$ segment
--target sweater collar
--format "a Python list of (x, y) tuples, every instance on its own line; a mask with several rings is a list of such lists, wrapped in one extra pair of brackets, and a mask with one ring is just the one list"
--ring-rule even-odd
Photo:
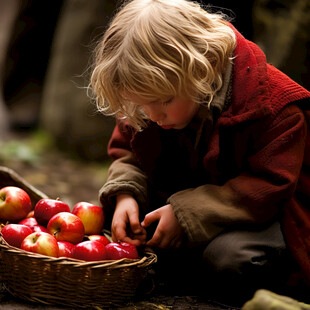
[(219, 114), (220, 113), (226, 110), (229, 106), (231, 102), (231, 91), (232, 85), (233, 69), (233, 65), (231, 61), (229, 61), (226, 67), (225, 71), (223, 75), (223, 83), (221, 88), (215, 95), (211, 103), (211, 110), (217, 110)]

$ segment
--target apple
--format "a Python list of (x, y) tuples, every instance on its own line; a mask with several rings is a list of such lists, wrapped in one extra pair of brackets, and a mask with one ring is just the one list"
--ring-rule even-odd
[(76, 246), (71, 243), (66, 241), (58, 241), (58, 245), (59, 249), (58, 257), (72, 257), (72, 252), (74, 247)]
[(74, 207), (72, 210), (72, 213), (78, 216), (82, 221), (84, 225), (85, 229), (85, 234), (89, 235), (94, 234), (100, 234), (102, 230), (104, 224), (105, 216), (104, 218), (104, 213), (102, 208), (93, 204), (86, 202), (78, 202)]
[(60, 212), (52, 217), (49, 221), (47, 227), (48, 232), (55, 237), (57, 241), (67, 241), (76, 244), (82, 241), (84, 237), (85, 233), (84, 225), (79, 217), (69, 212)]
[(26, 217), (29, 212), (31, 211), (32, 207), (31, 200), (27, 192), (22, 189), (18, 187), (12, 186), (8, 186), (0, 189), (0, 219), (7, 221), (18, 221)]
[(44, 232), (48, 233), (47, 228), (43, 227), (45, 226), (39, 225), (35, 225), (33, 226), (29, 226), (33, 232)]
[(20, 248), (22, 242), (25, 238), (26, 237), (32, 233), (32, 231), (29, 227), (25, 225), (15, 224), (8, 224), (2, 228), (1, 233), (4, 239), (9, 245)]
[(35, 206), (34, 211), (34, 216), (39, 224), (45, 226), (46, 226), (49, 220), (56, 214), (62, 212), (70, 212), (70, 207), (65, 203), (60, 200), (56, 199), (46, 198), (42, 198), (44, 199), (39, 200)]
[(21, 249), (31, 252), (45, 255), (54, 257), (58, 257), (59, 248), (58, 245), (57, 241), (53, 236), (48, 233), (44, 232), (33, 232), (24, 239), (21, 245)]
[(109, 244), (110, 242), (105, 236), (101, 235), (90, 235), (86, 237), (88, 238), (86, 239), (93, 241), (97, 241), (103, 243), (105, 245)]
[(106, 253), (105, 246), (101, 242), (95, 241), (84, 241), (75, 245), (75, 246), (72, 252), (72, 258), (88, 261), (94, 261), (105, 260), (106, 258)]
[(134, 259), (138, 259), (139, 257), (138, 252), (136, 246), (133, 245), (125, 242), (112, 242), (106, 245), (106, 251), (107, 259), (110, 260), (116, 260), (124, 258)]
[(33, 226), (38, 225), (38, 224), (37, 220), (33, 217), (29, 217), (29, 218), (22, 219), (18, 224), (20, 224), (25, 225), (30, 227)]
[(37, 220), (33, 217), (28, 217), (30, 218), (26, 218), (20, 221), (19, 224), (25, 225), (31, 228), (32, 232), (40, 232), (38, 231), (48, 232), (46, 228), (43, 226), (38, 224)]

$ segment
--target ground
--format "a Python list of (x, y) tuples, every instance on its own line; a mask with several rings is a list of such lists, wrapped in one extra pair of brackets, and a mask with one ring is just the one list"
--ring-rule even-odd
[[(52, 198), (59, 198), (68, 203), (72, 208), (75, 203), (81, 201), (88, 201), (94, 203), (98, 203), (98, 191), (106, 179), (109, 162), (87, 162), (73, 158), (55, 148), (47, 135), (39, 131), (26, 134), (15, 133), (0, 142), (0, 166), (5, 166), (11, 168), (27, 181), (38, 189)], [(142, 294), (134, 301), (130, 305), (122, 307), (121, 309), (189, 309), (209, 310), (238, 309), (211, 300), (200, 296), (184, 295), (173, 294), (167, 293), (165, 287), (155, 287), (151, 293), (146, 294)], [(43, 309), (52, 310), (69, 309), (29, 303), (18, 299), (7, 293), (4, 289), (0, 287), (0, 309), (16, 310), (33, 309), (39, 310)]]

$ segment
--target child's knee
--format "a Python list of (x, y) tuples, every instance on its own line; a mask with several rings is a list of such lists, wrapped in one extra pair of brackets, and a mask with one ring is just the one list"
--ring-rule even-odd
[(224, 233), (215, 238), (205, 249), (203, 255), (203, 259), (207, 266), (212, 272), (229, 274), (242, 275), (258, 274), (267, 273), (281, 260), (286, 248), (280, 228), (277, 222), (272, 225), (263, 231), (235, 231)]
[(231, 242), (230, 236), (226, 235), (222, 235), (211, 242), (205, 249), (203, 255), (203, 259), (206, 264), (208, 269), (213, 272), (220, 273), (232, 273), (241, 274), (245, 264), (249, 263), (251, 260), (250, 253), (247, 253), (240, 250), (240, 247), (236, 246), (236, 244)]

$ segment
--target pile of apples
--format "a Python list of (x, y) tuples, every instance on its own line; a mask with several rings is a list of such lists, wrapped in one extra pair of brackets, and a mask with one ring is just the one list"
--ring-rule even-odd
[(25, 190), (15, 186), (8, 186), (0, 189), (0, 222), (10, 222), (1, 229), (2, 238), (10, 245), (27, 251), (54, 257), (65, 257), (77, 259), (85, 261), (116, 260), (124, 258), (135, 259), (139, 258), (137, 249), (134, 245), (124, 242), (112, 242), (102, 234), (105, 217), (102, 208), (93, 204), (86, 202), (78, 202), (71, 211), (69, 205), (58, 199), (44, 198), (38, 201), (33, 210), (30, 197)]

